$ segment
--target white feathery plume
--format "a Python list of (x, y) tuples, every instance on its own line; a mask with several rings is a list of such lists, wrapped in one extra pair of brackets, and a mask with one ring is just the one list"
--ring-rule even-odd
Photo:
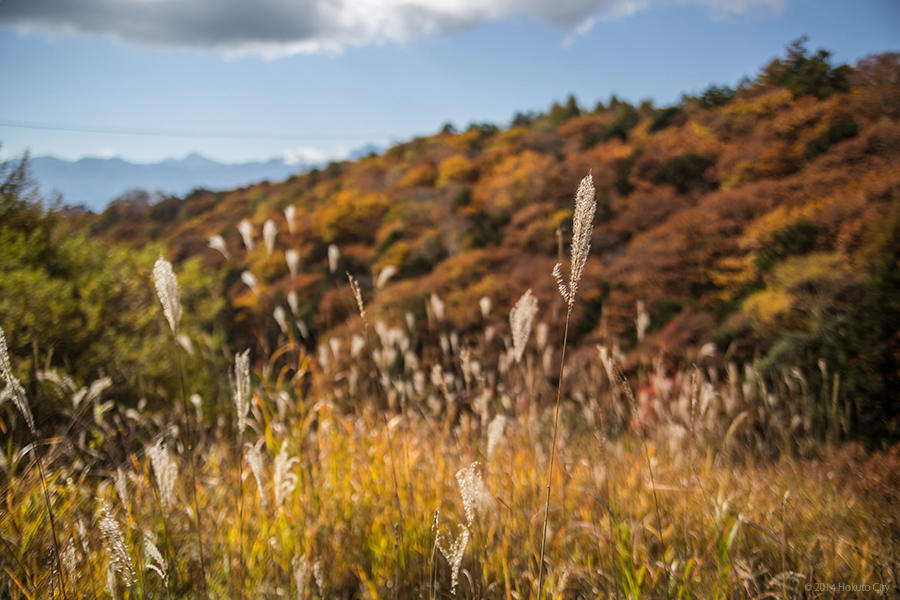
[(208, 247), (217, 251), (221, 253), (226, 260), (230, 259), (230, 254), (227, 248), (226, 243), (223, 237), (219, 234), (215, 234), (209, 238)]
[(253, 274), (250, 271), (244, 270), (241, 275), (241, 281), (246, 285), (252, 290), (254, 294), (259, 294), (258, 284), (257, 280)]
[(249, 355), (250, 350), (246, 349), (244, 352), (235, 354), (234, 379), (235, 388), (233, 398), (237, 421), (237, 428), (240, 435), (245, 431), (247, 423), (247, 415), (250, 405), (250, 394)]
[(387, 265), (380, 271), (378, 276), (376, 280), (376, 289), (380, 289), (384, 287), (389, 280), (398, 272), (396, 267), (393, 265)]
[(329, 338), (329, 346), (331, 350), (333, 356), (336, 361), (340, 360), (341, 339), (334, 337)]
[(644, 339), (646, 331), (650, 324), (650, 317), (645, 308), (644, 302), (639, 300), (636, 304), (636, 308), (637, 316), (635, 320), (637, 339), (639, 342)]
[(536, 342), (539, 349), (544, 349), (548, 343), (549, 335), (549, 327), (546, 322), (543, 321), (537, 324), (536, 331)]
[(292, 290), (288, 294), (287, 298), (288, 304), (291, 310), (292, 314), (297, 315), (299, 312), (299, 299), (296, 291)]
[(348, 273), (346, 273), (350, 285), (355, 298), (361, 319), (365, 320), (365, 315), (366, 313), (363, 299), (358, 281), (353, 276)]
[(118, 600), (116, 585), (115, 571), (111, 565), (107, 563), (106, 573), (107, 577), (106, 588), (110, 596), (111, 600)]
[(313, 566), (313, 575), (321, 598), (326, 598), (325, 587), (325, 583), (323, 570), (322, 566), (321, 561), (316, 561)]
[(265, 246), (266, 246), (267, 256), (271, 256), (274, 249), (275, 239), (278, 232), (278, 228), (272, 219), (268, 219), (264, 222), (263, 229), (263, 235)]
[(365, 346), (365, 339), (361, 336), (357, 334), (354, 334), (351, 339), (351, 358), (357, 358), (360, 353)]
[(288, 456), (286, 443), (282, 443), (281, 449), (274, 459), (274, 468), (273, 481), (276, 506), (280, 509), (289, 495), (294, 491), (297, 481), (297, 475), (290, 470), (294, 463), (299, 463), (299, 458)]
[(165, 560), (154, 542), (152, 537), (148, 531), (143, 531), (143, 544), (144, 554), (146, 558), (145, 562), (147, 567), (158, 575), (166, 586), (168, 585), (168, 575)]
[(129, 587), (134, 584), (135, 576), (130, 556), (129, 556), (124, 536), (118, 523), (112, 513), (111, 508), (105, 500), (99, 499), (100, 507), (100, 516), (98, 524), (103, 545), (109, 555), (109, 565), (113, 570), (121, 575), (124, 583)]
[(127, 509), (129, 503), (127, 489), (127, 476), (125, 471), (122, 467), (118, 467), (116, 473), (115, 480), (115, 487), (118, 495), (122, 503), (123, 508)]
[(479, 301), (479, 307), (483, 318), (487, 319), (491, 311), (492, 306), (492, 302), (491, 298), (487, 296), (483, 296)]
[(580, 183), (576, 194), (571, 250), (571, 260), (569, 282), (565, 284), (558, 263), (554, 268), (553, 273), (559, 287), (560, 292), (570, 308), (574, 305), (575, 298), (579, 284), (590, 248), (593, 229), (593, 222), (596, 209), (595, 190), (590, 173)]
[(534, 318), (538, 310), (538, 302), (529, 288), (522, 296), (513, 307), (510, 313), (510, 323), (512, 332), (515, 361), (520, 362), (525, 350), (531, 331)]
[(444, 546), (439, 530), (437, 521), (439, 513), (435, 513), (435, 543), (440, 552), (451, 566), (451, 593), (455, 596), (458, 583), (459, 572), (465, 550), (469, 540), (470, 533), (466, 526), (461, 524), (459, 526), (459, 534), (455, 539), (451, 539), (450, 548)]
[(300, 333), (303, 338), (308, 340), (310, 337), (310, 332), (308, 327), (303, 319), (299, 319), (295, 322)]
[(285, 258), (289, 271), (292, 276), (296, 276), (298, 272), (299, 268), (299, 263), (300, 255), (298, 250), (292, 248), (285, 251)]
[(182, 309), (180, 301), (180, 292), (177, 281), (171, 264), (160, 256), (154, 266), (153, 274), (156, 291), (163, 308), (165, 316), (173, 332), (177, 337), (180, 318), (182, 313)]
[(176, 336), (176, 341), (185, 351), (189, 356), (193, 357), (194, 351), (192, 343), (189, 337), (185, 334), (181, 333)]
[(0, 375), (5, 381), (6, 387), (0, 395), (0, 398), (5, 395), (10, 395), (14, 403), (23, 416), (29, 429), (33, 435), (36, 433), (33, 416), (24, 389), (19, 382), (13, 373), (10, 360), (4, 331), (0, 327)]
[(248, 219), (242, 219), (238, 225), (238, 230), (242, 238), (243, 243), (248, 252), (252, 252), (254, 247), (253, 236), (253, 226)]
[(338, 262), (340, 258), (340, 251), (338, 247), (334, 244), (329, 244), (327, 252), (328, 256), (329, 270), (332, 273), (336, 272), (338, 266)]
[(496, 450), (497, 446), (503, 435), (507, 420), (503, 415), (497, 415), (490, 423), (488, 426), (487, 458), (488, 457), (489, 462)]
[(261, 451), (261, 446), (265, 439), (260, 439), (256, 445), (246, 444), (247, 449), (245, 457), (250, 467), (256, 481), (263, 506), (267, 506), (264, 488), (263, 457)]
[(484, 483), (479, 470), (479, 464), (476, 460), (470, 466), (459, 470), (455, 475), (459, 486), (466, 516), (469, 527), (473, 527), (476, 513), (483, 516), (494, 507), (494, 501)]
[(287, 334), (288, 330), (288, 325), (286, 316), (286, 312), (282, 306), (276, 306), (273, 312), (273, 317), (279, 326), (283, 333)]
[(445, 303), (441, 299), (436, 293), (432, 292), (430, 299), (430, 304), (433, 315), (436, 321), (441, 321), (444, 319), (445, 311)]
[(291, 563), (297, 591), (297, 598), (300, 599), (305, 598), (305, 591), (307, 586), (310, 568), (309, 562), (305, 554), (302, 556), (295, 555), (292, 559)]
[(167, 510), (173, 505), (175, 484), (178, 474), (178, 468), (176, 462), (171, 456), (164, 442), (161, 439), (147, 449), (156, 479), (159, 492), (160, 500), (163, 509)]
[(296, 208), (294, 205), (290, 205), (285, 208), (284, 212), (288, 227), (289, 233), (293, 235), (295, 232), (295, 219)]

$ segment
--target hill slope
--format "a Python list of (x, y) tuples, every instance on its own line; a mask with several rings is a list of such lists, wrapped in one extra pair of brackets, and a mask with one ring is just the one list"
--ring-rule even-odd
[[(152, 207), (113, 206), (92, 225), (98, 235), (140, 244), (152, 239), (166, 242), (175, 261), (199, 256), (208, 269), (224, 269), (228, 310), (239, 325), (230, 335), (237, 345), (275, 346), (281, 333), (272, 315), (276, 307), (297, 313), (288, 333), (308, 340), (350, 336), (355, 308), (344, 271), (360, 279), (371, 322), (402, 323), (406, 312), (425, 317), (432, 294), (445, 304), (445, 317), (458, 331), (474, 333), (486, 325), (478, 302), (490, 298), (493, 324), (503, 327), (509, 307), (530, 287), (541, 302), (538, 320), (556, 326), (564, 314), (551, 273), (554, 263), (566, 259), (574, 189), (585, 174), (592, 173), (598, 193), (598, 217), (575, 318), (574, 337), (588, 360), (595, 344), (619, 346), (636, 362), (658, 357), (682, 365), (710, 352), (714, 341), (719, 362), (759, 359), (773, 370), (800, 363), (814, 371), (818, 358), (847, 371), (843, 393), (889, 403), (896, 390), (898, 347), (895, 307), (874, 299), (896, 300), (900, 202), (900, 100), (898, 54), (868, 58), (854, 68), (833, 66), (804, 52), (769, 64), (752, 84), (736, 91), (716, 88), (665, 110), (613, 100), (588, 112), (571, 100), (541, 115), (518, 115), (508, 130), (482, 124), (416, 139), (354, 162), (336, 163), (277, 184), (264, 183), (228, 192), (201, 192)], [(252, 224), (257, 245), (248, 253), (237, 230), (243, 218)], [(269, 256), (260, 232), (267, 219), (279, 230)], [(223, 235), (230, 259), (206, 246), (212, 235)], [(299, 271), (292, 276), (284, 256), (287, 249), (298, 252)], [(634, 323), (639, 312), (646, 312), (650, 323), (639, 337)], [(329, 270), (329, 245), (340, 250), (339, 266)], [(260, 283), (254, 292), (240, 278), (245, 269)], [(378, 277), (389, 267), (397, 272), (376, 291)], [(284, 210), (291, 205), (297, 210), (291, 233)], [(290, 292), (299, 300), (289, 309)]]

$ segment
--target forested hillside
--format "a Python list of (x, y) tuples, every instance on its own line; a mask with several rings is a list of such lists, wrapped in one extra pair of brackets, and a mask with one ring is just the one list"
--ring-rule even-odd
[[(598, 217), (593, 237), (596, 256), (585, 271), (584, 298), (575, 313), (574, 341), (587, 353), (598, 343), (620, 348), (634, 365), (662, 358), (667, 367), (683, 367), (701, 359), (715, 363), (756, 361), (766, 373), (799, 366), (816, 381), (821, 360), (843, 373), (841, 393), (857, 405), (856, 428), (881, 429), (886, 423), (865, 416), (890, 411), (896, 433), (898, 334), (897, 240), (900, 223), (900, 65), (896, 54), (869, 57), (853, 67), (831, 65), (827, 52), (810, 53), (800, 40), (736, 90), (716, 85), (671, 107), (635, 106), (614, 97), (589, 109), (571, 99), (540, 114), (517, 114), (508, 128), (476, 123), (459, 132), (449, 125), (437, 134), (407, 142), (355, 162), (336, 163), (278, 184), (265, 183), (224, 193), (200, 191), (152, 206), (117, 204), (89, 223), (92, 235), (138, 247), (158, 242), (177, 263), (194, 258), (223, 281), (223, 289), (210, 290), (237, 325), (226, 333), (233, 344), (274, 348), (287, 332), (312, 348), (334, 336), (349, 339), (348, 318), (356, 311), (345, 271), (360, 279), (371, 318), (398, 325), (407, 312), (422, 318), (433, 293), (446, 305), (446, 318), (457, 331), (474, 331), (483, 326), (479, 300), (489, 298), (498, 325), (522, 290), (531, 287), (543, 307), (542, 320), (555, 327), (562, 316), (551, 269), (566, 253), (574, 183), (590, 172), (598, 191)], [(237, 227), (246, 219), (253, 248), (248, 250)], [(278, 309), (291, 316), (283, 333), (272, 314)], [(207, 245), (216, 234), (224, 239), (224, 253)], [(275, 240), (269, 249), (264, 240), (266, 227)], [(341, 256), (329, 270), (329, 250)], [(252, 274), (257, 288), (247, 286), (245, 272)], [(293, 254), (294, 274), (285, 253)]]

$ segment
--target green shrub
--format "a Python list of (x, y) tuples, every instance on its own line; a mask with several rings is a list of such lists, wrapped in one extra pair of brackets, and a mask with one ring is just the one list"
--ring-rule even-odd
[(850, 120), (842, 120), (834, 123), (824, 132), (819, 136), (807, 144), (806, 151), (806, 158), (812, 159), (826, 152), (830, 146), (843, 140), (852, 138), (856, 136), (859, 128), (857, 122)]

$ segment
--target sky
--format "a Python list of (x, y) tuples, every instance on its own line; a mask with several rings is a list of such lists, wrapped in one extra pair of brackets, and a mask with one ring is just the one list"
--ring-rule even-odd
[(307, 0), (0, 0), (0, 157), (50, 155), (72, 160), (88, 156), (117, 156), (137, 162), (150, 162), (197, 152), (219, 161), (236, 162), (274, 158), (314, 161), (337, 158), (372, 143), (381, 146), (436, 132), (447, 121), (461, 128), (474, 121), (507, 125), (516, 111), (543, 110), (572, 93), (586, 108), (614, 94), (634, 102), (651, 98), (658, 106), (676, 102), (683, 92), (699, 92), (712, 83), (734, 85), (745, 75), (752, 76), (800, 35), (808, 35), (810, 49), (828, 48), (836, 62), (853, 62), (873, 52), (900, 51), (900, 1), (887, 0)]

